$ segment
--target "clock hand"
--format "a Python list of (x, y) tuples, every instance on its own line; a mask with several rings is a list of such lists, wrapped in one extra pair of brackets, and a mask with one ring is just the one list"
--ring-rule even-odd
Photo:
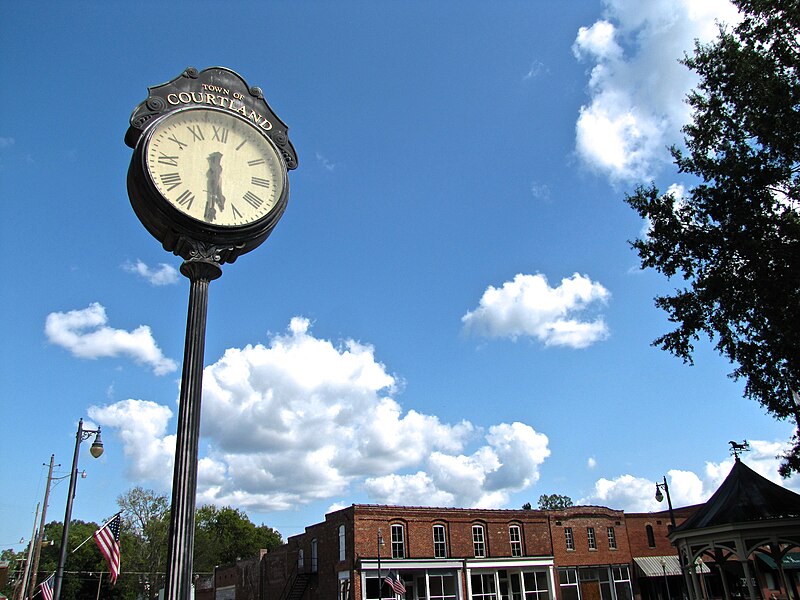
[(223, 156), (220, 152), (214, 152), (208, 155), (209, 168), (207, 172), (207, 201), (205, 209), (204, 219), (208, 222), (213, 222), (216, 218), (216, 209), (224, 210), (225, 200), (221, 188), (221, 181), (222, 167), (221, 160)]

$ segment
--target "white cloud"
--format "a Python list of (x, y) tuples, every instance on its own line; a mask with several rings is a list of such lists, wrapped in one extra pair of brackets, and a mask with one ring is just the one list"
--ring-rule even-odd
[(433, 452), (425, 464), (428, 470), (406, 475), (391, 474), (387, 476), (368, 478), (364, 484), (371, 497), (381, 503), (393, 504), (404, 503), (440, 506), (465, 506), (481, 508), (495, 508), (505, 506), (508, 502), (510, 493), (528, 488), (539, 479), (539, 467), (549, 455), (548, 438), (527, 425), (518, 423), (502, 424), (490, 428), (485, 438), (487, 443), (468, 456), (462, 454), (456, 455)]
[(590, 456), (587, 460), (587, 467), (589, 470), (593, 470), (597, 467), (597, 462), (595, 458)]
[(177, 269), (172, 266), (165, 263), (160, 263), (157, 268), (152, 268), (147, 265), (141, 260), (138, 260), (134, 263), (128, 262), (123, 265), (123, 269), (129, 272), (137, 275), (148, 281), (151, 285), (158, 286), (172, 285), (178, 282), (179, 278), (179, 273)]
[(583, 348), (608, 337), (608, 328), (601, 316), (589, 321), (578, 318), (594, 306), (608, 302), (610, 294), (603, 286), (576, 272), (572, 277), (562, 279), (559, 287), (551, 288), (543, 274), (531, 275), (517, 274), (513, 280), (504, 283), (501, 288), (489, 286), (483, 294), (476, 309), (465, 314), (462, 319), (466, 331), (491, 338), (504, 337), (515, 339), (521, 336), (530, 336), (549, 346), (566, 346), (574, 348)]
[[(654, 512), (668, 509), (666, 499), (659, 503), (655, 498), (656, 483), (662, 483), (661, 478), (656, 482), (646, 478), (625, 474), (612, 479), (601, 478), (596, 482), (593, 492), (586, 497), (579, 500), (576, 504), (598, 504), (632, 512)], [(713, 494), (729, 473), (733, 465), (733, 458), (717, 463), (707, 462), (703, 474), (680, 470), (670, 470), (666, 475), (671, 499), (674, 507), (693, 505), (705, 502)], [(750, 441), (751, 451), (742, 456), (743, 463), (772, 482), (800, 492), (800, 478), (785, 480), (777, 473), (780, 461), (777, 457), (788, 449), (787, 443), (762, 441)]]
[(172, 469), (175, 446), (175, 435), (166, 436), (166, 427), (173, 413), (169, 408), (149, 401), (128, 399), (105, 407), (90, 407), (88, 412), (89, 416), (99, 422), (102, 426), (116, 429), (122, 442), (129, 472), (133, 478), (159, 481), (163, 487), (169, 487), (172, 480)]
[[(353, 487), (363, 486), (374, 501), (383, 502), (392, 497), (392, 490), (407, 489), (402, 503), (500, 506), (510, 493), (530, 486), (539, 478), (538, 468), (549, 454), (547, 437), (522, 422), (490, 426), (480, 447), (468, 452), (468, 446), (478, 441), (476, 427), (467, 421), (451, 424), (441, 422), (437, 416), (403, 409), (393, 397), (396, 380), (377, 359), (373, 347), (349, 339), (340, 345), (312, 336), (308, 319), (293, 318), (286, 333), (272, 336), (270, 343), (230, 349), (204, 372), (201, 457), (198, 476), (198, 503), (214, 503), (264, 511), (288, 509), (317, 500), (346, 497)], [(162, 472), (149, 472), (153, 464), (171, 465), (174, 441), (163, 433), (171, 411), (148, 402), (129, 400), (89, 412), (103, 425), (119, 429), (134, 475), (166, 485)], [(143, 417), (131, 417), (140, 408)]]
[(739, 15), (729, 0), (652, 0), (646, 3), (636, 0), (605, 0), (605, 17), (590, 26), (579, 28), (573, 48), (576, 58), (592, 63), (588, 87), (590, 99), (581, 109), (576, 126), (576, 151), (585, 163), (609, 176), (612, 181), (640, 181), (651, 178), (660, 165), (670, 160), (667, 146), (681, 141), (680, 129), (689, 119), (689, 109), (683, 99), (697, 81), (694, 74), (678, 62), (686, 53), (692, 53), (695, 39), (710, 41), (717, 33), (716, 21), (734, 23)]
[(0, 149), (4, 149), (13, 146), (15, 143), (15, 139), (10, 137), (6, 137), (0, 136)]
[(178, 368), (174, 361), (165, 357), (156, 343), (148, 326), (142, 325), (131, 332), (107, 327), (108, 318), (104, 307), (98, 303), (93, 303), (85, 309), (51, 313), (46, 317), (45, 332), (49, 342), (67, 349), (76, 357), (92, 359), (125, 355), (133, 358), (136, 362), (150, 366), (156, 375), (163, 375), (174, 371)]

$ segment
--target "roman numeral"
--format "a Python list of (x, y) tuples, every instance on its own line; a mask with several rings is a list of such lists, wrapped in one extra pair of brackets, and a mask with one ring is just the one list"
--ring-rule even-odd
[(226, 144), (228, 136), (228, 129), (221, 126), (219, 128), (212, 125), (213, 133), (213, 139), (221, 142)]
[(176, 173), (169, 173), (161, 174), (160, 177), (163, 185), (166, 186), (168, 191), (173, 189), (181, 184), (181, 177), (179, 173), (175, 172)]
[(198, 125), (194, 124), (187, 127), (189, 131), (193, 136), (193, 141), (199, 140), (201, 141), (205, 139), (202, 131)]
[(243, 216), (235, 206), (233, 203), (230, 203), (231, 209), (233, 214), (235, 218), (237, 218), (241, 219)]
[(262, 165), (260, 164), (265, 164), (265, 159), (261, 158), (263, 159), (259, 159), (248, 161), (248, 165), (252, 167), (253, 166)]
[(263, 204), (263, 200), (251, 192), (249, 191), (244, 195), (243, 199), (254, 208), (257, 209)]
[(180, 205), (188, 209), (192, 207), (191, 206), (195, 197), (189, 190), (185, 190), (181, 195), (176, 198), (176, 202)]
[(236, 149), (237, 151), (246, 144), (247, 140), (245, 139), (246, 140), (242, 140), (242, 141), (239, 145), (235, 147), (235, 151)]
[(169, 140), (174, 142), (174, 143), (178, 144), (180, 150), (181, 150), (188, 144), (181, 142), (174, 134), (168, 137)]
[(262, 187), (269, 188), (270, 186), (270, 182), (269, 180), (257, 177), (252, 177), (250, 182), (254, 185)]
[(168, 156), (163, 152), (159, 151), (159, 155), (158, 162), (164, 164), (172, 166), (177, 166), (178, 164), (177, 160), (179, 156)]

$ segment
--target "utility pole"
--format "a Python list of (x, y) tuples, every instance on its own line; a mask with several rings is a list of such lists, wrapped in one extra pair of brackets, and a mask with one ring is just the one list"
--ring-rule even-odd
[(43, 502), (39, 532), (36, 538), (36, 547), (34, 553), (34, 557), (33, 566), (31, 574), (31, 584), (29, 588), (28, 595), (29, 600), (33, 600), (36, 590), (38, 568), (42, 544), (44, 540), (44, 529), (46, 521), (46, 515), (54, 465), (54, 454), (51, 454), (46, 488)]

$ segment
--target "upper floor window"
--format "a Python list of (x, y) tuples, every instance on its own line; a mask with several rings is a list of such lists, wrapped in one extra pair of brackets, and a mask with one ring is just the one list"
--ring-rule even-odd
[(318, 542), (316, 538), (311, 540), (311, 570), (313, 573), (317, 573), (318, 553)]
[(302, 548), (298, 550), (298, 569), (303, 569), (304, 567), (304, 551)]
[(565, 541), (567, 550), (575, 550), (573, 532), (571, 527), (565, 527), (564, 529)]
[(446, 535), (446, 531), (444, 525), (433, 525), (434, 558), (447, 558)]
[(588, 545), (589, 549), (597, 550), (597, 545), (594, 527), (587, 527), (587, 537)]
[(519, 557), (523, 555), (521, 533), (520, 527), (517, 525), (511, 525), (509, 528), (509, 536), (511, 548), (511, 553), (512, 557)]
[(391, 538), (392, 558), (405, 558), (405, 544), (404, 527), (400, 524), (393, 524), (391, 527)]
[(485, 557), (486, 555), (484, 529), (482, 525), (472, 525), (472, 533), (474, 553), (474, 557)]
[(651, 549), (652, 548), (656, 547), (656, 543), (653, 529), (652, 525), (648, 524), (646, 526), (646, 533), (648, 545)]
[(345, 527), (344, 525), (340, 525), (338, 530), (339, 550), (339, 561), (345, 561), (346, 557)]
[(607, 530), (609, 549), (617, 549), (617, 545), (616, 541), (615, 530), (613, 526), (608, 526)]

